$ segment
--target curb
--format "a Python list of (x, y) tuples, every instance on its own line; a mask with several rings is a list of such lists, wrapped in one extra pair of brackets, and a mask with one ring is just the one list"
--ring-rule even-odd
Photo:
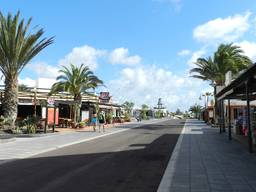
[(178, 140), (174, 149), (172, 153), (171, 157), (169, 161), (166, 169), (162, 178), (159, 186), (157, 192), (170, 192), (170, 188), (172, 183), (174, 173), (176, 164), (179, 154), (184, 133), (185, 133), (186, 129), (187, 119), (186, 121), (183, 128)]
[(11, 142), (15, 141), (17, 139), (15, 137), (11, 137), (9, 138), (0, 138), (0, 144)]

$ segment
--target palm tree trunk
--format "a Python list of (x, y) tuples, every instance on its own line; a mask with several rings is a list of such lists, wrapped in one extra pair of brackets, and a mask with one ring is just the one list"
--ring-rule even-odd
[(11, 127), (14, 127), (15, 125), (15, 121), (17, 117), (18, 96), (18, 81), (17, 77), (15, 78), (11, 78), (5, 77), (5, 92), (3, 102), (3, 111), (4, 117), (9, 119)]
[(74, 106), (74, 120), (76, 124), (78, 121), (80, 121), (80, 110), (82, 102), (81, 100), (81, 96), (79, 95), (75, 95), (74, 98), (75, 105)]

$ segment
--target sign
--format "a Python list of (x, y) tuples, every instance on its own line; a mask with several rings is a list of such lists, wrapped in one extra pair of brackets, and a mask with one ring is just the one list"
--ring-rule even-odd
[(50, 105), (54, 105), (55, 100), (52, 98), (48, 98), (47, 102), (49, 106)]
[(104, 103), (108, 103), (109, 102), (111, 97), (110, 98), (109, 92), (100, 92), (100, 97), (99, 95), (100, 102)]
[[(54, 123), (54, 108), (48, 108), (48, 123), (49, 125), (53, 125)], [(58, 126), (59, 115), (59, 111), (58, 108), (56, 108), (55, 118), (55, 122)]]
[(82, 121), (86, 121), (89, 120), (89, 111), (82, 111)]

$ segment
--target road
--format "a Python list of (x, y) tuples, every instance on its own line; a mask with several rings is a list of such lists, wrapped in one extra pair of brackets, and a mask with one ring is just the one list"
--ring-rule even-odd
[(163, 175), (168, 162), (184, 124), (184, 120), (169, 120), (156, 124), (146, 125), (123, 132), (74, 145), (38, 155), (30, 158), (14, 161), (0, 166), (0, 191), (3, 192), (35, 192), (102, 192), (116, 192), (114, 191), (126, 192), (130, 191), (135, 192), (145, 192), (156, 191)]

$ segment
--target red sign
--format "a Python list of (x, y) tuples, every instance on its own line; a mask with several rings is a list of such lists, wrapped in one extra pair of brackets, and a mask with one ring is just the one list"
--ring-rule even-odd
[[(48, 125), (53, 125), (54, 123), (54, 108), (48, 108)], [(55, 121), (56, 125), (58, 125), (59, 113), (58, 107), (57, 109), (56, 107)]]

